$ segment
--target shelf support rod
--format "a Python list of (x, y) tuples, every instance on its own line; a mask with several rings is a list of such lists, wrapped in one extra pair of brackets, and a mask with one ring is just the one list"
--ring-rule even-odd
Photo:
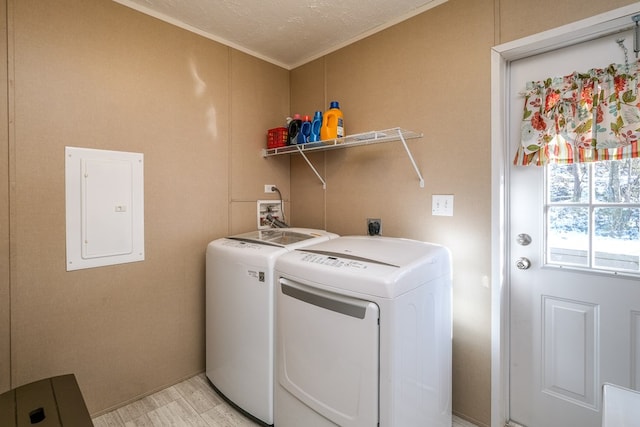
[(310, 161), (307, 157), (302, 149), (299, 145), (295, 145), (298, 151), (304, 159), (315, 174), (320, 181), (321, 181), (323, 189), (326, 190), (326, 183), (324, 180)]
[(399, 129), (398, 132), (399, 137), (402, 142), (403, 145), (408, 156), (419, 179), (419, 184), (420, 188), (424, 188), (425, 183), (423, 178), (418, 168), (410, 151), (403, 135), (401, 129)]

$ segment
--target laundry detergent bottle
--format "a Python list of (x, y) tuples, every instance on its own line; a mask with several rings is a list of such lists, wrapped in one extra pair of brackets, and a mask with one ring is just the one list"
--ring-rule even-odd
[(321, 130), (321, 140), (327, 140), (341, 138), (345, 136), (344, 129), (344, 121), (342, 112), (337, 101), (332, 101), (330, 104), (330, 109), (323, 115), (323, 124)]
[(309, 142), (316, 142), (320, 141), (321, 137), (321, 131), (323, 120), (322, 111), (315, 111), (311, 126), (311, 131), (309, 137)]
[(298, 136), (302, 124), (302, 120), (300, 114), (294, 114), (293, 119), (289, 122), (288, 127), (288, 141), (287, 145), (296, 145), (298, 142)]
[(306, 143), (310, 141), (310, 137), (312, 124), (310, 116), (306, 115), (302, 118), (302, 122), (298, 136), (297, 143), (302, 144)]

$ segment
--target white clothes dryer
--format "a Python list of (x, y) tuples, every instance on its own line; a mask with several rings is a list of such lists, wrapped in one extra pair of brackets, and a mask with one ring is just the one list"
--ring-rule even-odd
[(378, 427), (451, 427), (451, 389), (452, 324), (451, 309), (452, 275), (450, 253), (445, 247), (411, 240), (381, 237), (345, 236), (287, 253), (276, 259), (276, 362), (275, 423), (276, 427)]
[(337, 237), (337, 235), (326, 231), (302, 228), (260, 230), (216, 240), (208, 244), (206, 254), (206, 375), (216, 390), (232, 405), (255, 420), (266, 425), (273, 425), (274, 353), (274, 313), (275, 285), (273, 271), (276, 258), (291, 250)]

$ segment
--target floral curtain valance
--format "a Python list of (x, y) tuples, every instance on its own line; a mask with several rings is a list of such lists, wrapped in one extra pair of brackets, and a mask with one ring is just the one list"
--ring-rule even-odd
[(515, 165), (545, 165), (549, 163), (575, 163), (639, 157), (637, 145), (640, 134), (639, 62), (632, 64), (613, 64), (604, 69), (592, 69), (585, 73), (576, 72), (568, 76), (552, 78), (541, 81), (528, 83), (524, 96), (524, 107), (520, 144), (514, 160)]

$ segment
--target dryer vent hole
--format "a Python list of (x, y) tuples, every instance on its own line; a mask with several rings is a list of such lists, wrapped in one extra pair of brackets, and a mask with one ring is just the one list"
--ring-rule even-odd
[(41, 422), (45, 420), (46, 416), (45, 415), (44, 408), (41, 407), (34, 410), (33, 410), (29, 413), (30, 423), (31, 424), (36, 424)]
[(381, 235), (381, 219), (377, 218), (367, 218), (367, 232), (369, 236)]

